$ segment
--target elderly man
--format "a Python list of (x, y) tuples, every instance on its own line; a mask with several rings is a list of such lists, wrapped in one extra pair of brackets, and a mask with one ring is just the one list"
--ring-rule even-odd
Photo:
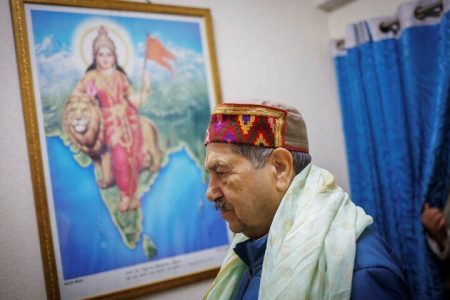
[(296, 109), (284, 105), (264, 102), (260, 104), (223, 104), (216, 107), (212, 114), (205, 141), (206, 147), (205, 168), (210, 175), (207, 196), (221, 213), (222, 218), (228, 222), (230, 230), (236, 234), (217, 277), (203, 299), (365, 299), (409, 299), (409, 290), (398, 261), (394, 257), (389, 247), (368, 228), (373, 219), (360, 208), (354, 205), (345, 192), (335, 184), (334, 177), (329, 172), (310, 163), (311, 158), (308, 152), (308, 140), (304, 120)]

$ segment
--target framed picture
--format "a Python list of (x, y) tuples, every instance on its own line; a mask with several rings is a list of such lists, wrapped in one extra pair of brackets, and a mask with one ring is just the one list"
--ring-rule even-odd
[(97, 298), (119, 299), (144, 295), (214, 276), (225, 255), (230, 239), (226, 225), (205, 197), (208, 178), (203, 169), (205, 150), (203, 141), (211, 110), (220, 100), (220, 89), (210, 13), (208, 9), (156, 5), (144, 3), (112, 1), (36, 0), (11, 0), (22, 99), (47, 292), (50, 299)]

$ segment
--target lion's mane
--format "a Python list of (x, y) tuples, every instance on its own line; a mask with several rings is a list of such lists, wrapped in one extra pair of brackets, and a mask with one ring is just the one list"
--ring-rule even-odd
[(70, 140), (74, 145), (91, 157), (99, 157), (105, 150), (102, 116), (98, 102), (95, 98), (85, 95), (74, 95), (69, 97), (65, 105), (63, 116), (63, 128)]

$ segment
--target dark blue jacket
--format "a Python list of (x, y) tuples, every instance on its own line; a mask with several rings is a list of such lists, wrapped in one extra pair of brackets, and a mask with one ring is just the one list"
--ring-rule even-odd
[[(410, 299), (409, 288), (400, 262), (395, 256), (389, 246), (375, 233), (371, 229), (366, 229), (361, 235), (357, 241), (352, 283), (351, 299), (375, 300), (382, 299), (393, 299), (397, 300), (406, 299)], [(253, 300), (258, 298), (262, 267), (267, 240), (267, 235), (257, 240), (248, 240), (238, 244), (234, 249), (235, 253), (245, 262), (248, 267), (247, 271), (243, 275), (237, 289), (234, 299), (239, 300)]]

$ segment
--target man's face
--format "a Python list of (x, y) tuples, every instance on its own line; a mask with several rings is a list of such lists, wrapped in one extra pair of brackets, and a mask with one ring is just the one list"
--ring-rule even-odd
[(222, 218), (229, 223), (230, 230), (236, 233), (241, 232), (247, 236), (253, 238), (259, 238), (267, 233), (279, 203), (275, 189), (274, 176), (270, 162), (260, 169), (255, 169), (247, 159), (241, 155), (233, 152), (232, 145), (220, 143), (209, 143), (206, 148), (205, 170), (210, 174), (210, 180), (206, 195), (209, 200), (219, 203), (223, 199), (223, 204), (220, 209)]

